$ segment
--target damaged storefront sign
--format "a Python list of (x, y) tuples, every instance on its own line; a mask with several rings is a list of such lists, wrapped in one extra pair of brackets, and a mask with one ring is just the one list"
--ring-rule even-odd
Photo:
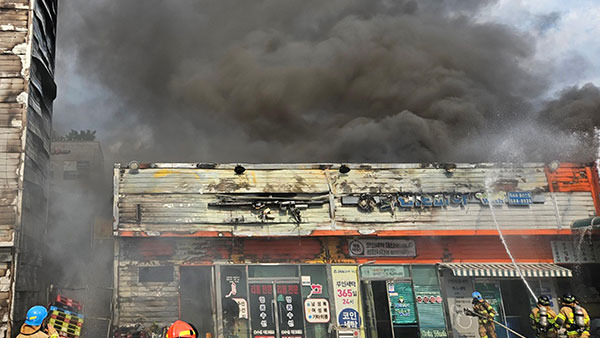
[(416, 257), (416, 246), (414, 240), (392, 239), (354, 239), (349, 242), (349, 252), (351, 257)]
[(494, 205), (527, 206), (536, 203), (545, 203), (545, 196), (527, 191), (498, 191), (489, 193), (478, 191), (479, 192), (460, 193), (444, 192), (428, 194), (418, 193), (408, 193), (377, 195), (366, 194), (342, 196), (342, 205), (347, 206), (356, 205), (361, 209), (365, 211), (373, 211), (377, 205), (381, 211), (386, 210), (405, 209), (429, 207), (456, 207), (465, 206), (469, 204)]
[(580, 243), (576, 243), (573, 241), (552, 241), (551, 244), (554, 261), (556, 263), (600, 263), (600, 241), (580, 241)]

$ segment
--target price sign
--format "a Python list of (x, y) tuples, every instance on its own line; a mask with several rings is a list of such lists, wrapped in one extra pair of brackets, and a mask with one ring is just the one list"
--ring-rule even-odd
[(323, 298), (310, 298), (305, 300), (304, 305), (306, 322), (310, 323), (329, 323), (330, 319), (330, 305), (328, 300)]

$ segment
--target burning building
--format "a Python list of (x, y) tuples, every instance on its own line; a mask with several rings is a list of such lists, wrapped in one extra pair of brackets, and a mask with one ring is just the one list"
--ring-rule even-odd
[(2, 137), (0, 144), (0, 166), (2, 170), (0, 187), (0, 337), (11, 336), (12, 324), (24, 319), (26, 309), (33, 304), (46, 302), (45, 287), (41, 279), (44, 241), (47, 213), (48, 183), (47, 173), (49, 165), (52, 104), (56, 94), (54, 77), (55, 40), (57, 9), (57, 0), (9, 0), (0, 2), (0, 102), (0, 125)]
[[(116, 238), (114, 270), (114, 322), (116, 326), (167, 324), (179, 318), (192, 322), (202, 332), (218, 337), (321, 337), (327, 335), (371, 337), (416, 337), (477, 336), (477, 322), (460, 311), (470, 305), (472, 290), (479, 290), (497, 310), (501, 320), (513, 328), (526, 332), (532, 293), (550, 295), (555, 305), (558, 292), (571, 287), (572, 263), (593, 263), (583, 269), (589, 274), (598, 269), (599, 252), (573, 241), (572, 222), (597, 215), (600, 210), (598, 174), (594, 165), (562, 163), (496, 164), (251, 164), (160, 163), (142, 164), (135, 162), (114, 168), (114, 234)], [(498, 327), (499, 337), (506, 337), (506, 331)]]

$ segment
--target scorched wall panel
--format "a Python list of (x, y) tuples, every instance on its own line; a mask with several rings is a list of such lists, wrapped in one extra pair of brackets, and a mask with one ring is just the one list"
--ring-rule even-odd
[[(311, 235), (314, 231), (345, 230), (391, 231), (414, 230), (476, 230), (495, 229), (488, 200), (503, 200), (492, 208), (499, 223), (509, 229), (537, 229), (554, 230), (567, 229), (574, 220), (594, 216), (596, 212), (591, 191), (591, 179), (582, 176), (588, 167), (568, 164), (569, 172), (578, 174), (570, 179), (580, 187), (574, 191), (555, 191), (549, 187), (556, 185), (555, 177), (547, 177), (545, 165), (532, 163), (519, 165), (499, 164), (460, 164), (450, 173), (438, 166), (417, 164), (391, 165), (354, 165), (349, 173), (342, 173), (328, 165), (246, 165), (244, 174), (235, 174), (232, 165), (217, 165), (211, 169), (198, 169), (183, 165), (169, 167), (143, 168), (131, 173), (127, 168), (115, 168), (116, 186), (115, 207), (118, 230), (155, 236), (166, 233), (225, 232), (241, 236), (286, 236)], [(510, 200), (507, 194), (521, 192), (530, 197), (522, 205)], [(430, 204), (407, 207), (399, 201), (418, 203), (423, 199), (429, 198)], [(373, 199), (373, 207), (362, 208), (358, 202), (362, 198)], [(305, 206), (296, 210), (298, 217), (284, 204), (289, 202)], [(447, 201), (438, 206), (430, 205), (433, 197)], [(560, 174), (562, 186), (567, 184), (565, 174)], [(390, 202), (391, 207), (382, 207), (383, 200)], [(494, 198), (486, 197), (489, 191)], [(458, 198), (456, 203), (448, 201)]]

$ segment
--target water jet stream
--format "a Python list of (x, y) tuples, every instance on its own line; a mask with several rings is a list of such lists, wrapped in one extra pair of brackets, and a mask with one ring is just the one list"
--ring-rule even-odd
[(535, 301), (537, 297), (522, 273), (522, 272), (515, 260), (508, 246), (505, 238), (498, 222), (496, 216), (492, 202), (492, 197), (491, 190), (489, 186), (490, 185), (488, 180), (486, 180), (486, 193), (488, 197), (488, 203), (492, 217), (493, 221), (495, 225), (502, 243), (511, 261), (519, 276), (524, 283), (527, 289)]

